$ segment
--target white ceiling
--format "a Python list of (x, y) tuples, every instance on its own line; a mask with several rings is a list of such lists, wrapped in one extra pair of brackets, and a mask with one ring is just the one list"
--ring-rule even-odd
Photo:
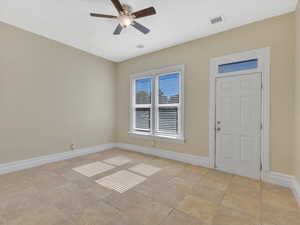
[[(139, 19), (138, 21), (151, 29), (151, 33), (147, 35), (143, 34), (131, 27), (123, 30), (120, 36), (114, 36), (112, 34), (118, 22), (110, 19), (90, 18), (89, 13), (94, 12), (117, 15), (116, 11), (109, 0), (0, 0), (0, 21), (28, 30), (32, 32), (114, 61), (119, 62), (124, 60), (195, 39), (253, 22), (294, 11), (298, 0), (121, 0), (121, 3), (129, 4), (136, 11), (151, 6), (156, 7), (157, 15)], [(224, 16), (225, 20), (222, 24), (211, 25), (209, 19), (220, 15)], [(146, 46), (142, 49), (135, 47), (141, 44)]]

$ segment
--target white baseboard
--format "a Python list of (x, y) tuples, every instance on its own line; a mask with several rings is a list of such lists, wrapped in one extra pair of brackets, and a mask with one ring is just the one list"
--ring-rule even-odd
[[(0, 164), (0, 175), (3, 174), (17, 171), (30, 168), (35, 167), (49, 163), (60, 161), (98, 152), (99, 152), (115, 148), (118, 148), (131, 151), (143, 153), (145, 154), (159, 157), (178, 161), (209, 168), (209, 158), (182, 153), (179, 153), (171, 151), (155, 148), (146, 147), (124, 143), (111, 143), (107, 144), (70, 151), (38, 157), (32, 158), (30, 159), (17, 161), (4, 164)], [(269, 171), (270, 172), (264, 172), (262, 176), (262, 180), (266, 182), (290, 188), (292, 190), (300, 207), (300, 186), (295, 177), (281, 173)]]
[(297, 178), (293, 178), (292, 182), (292, 186), (291, 188), (297, 201), (300, 207), (300, 186), (296, 179)]
[(282, 186), (287, 187), (291, 189), (300, 207), (300, 186), (295, 177), (281, 173), (277, 172), (273, 172), (271, 171), (269, 172), (264, 172), (262, 176), (262, 180), (266, 182)]
[(207, 167), (209, 167), (209, 161), (208, 157), (195, 156), (193, 155), (181, 153), (155, 148), (146, 147), (135, 145), (124, 143), (116, 143), (116, 147), (127, 150), (137, 152), (143, 153), (145, 154), (159, 157), (178, 161), (200, 166)]
[(25, 160), (16, 161), (4, 164), (0, 164), (0, 175), (3, 174), (17, 171), (21, 170), (35, 167), (49, 163), (69, 159), (80, 156), (89, 154), (103, 151), (114, 148), (115, 144), (113, 143), (109, 143), (111, 144), (106, 144), (102, 145), (79, 149), (76, 150), (59, 153), (49, 155), (45, 156), (37, 157)]
[(174, 152), (160, 149), (156, 148), (151, 148), (134, 145), (130, 144), (120, 143), (112, 143), (108, 144), (85, 148), (59, 153), (49, 155), (45, 156), (37, 157), (25, 160), (16, 161), (4, 164), (0, 164), (0, 175), (3, 174), (17, 171), (21, 170), (35, 167), (49, 163), (55, 162), (68, 159), (74, 158), (80, 156), (107, 150), (117, 147), (123, 149), (142, 153), (178, 161), (188, 163), (193, 165), (197, 165), (205, 167), (209, 167), (209, 161), (207, 157), (196, 156), (188, 154)]
[[(149, 155), (160, 157), (187, 163), (194, 165), (197, 165), (205, 167), (210, 168), (209, 163), (209, 158), (207, 157), (196, 156), (182, 153), (178, 153), (171, 151), (155, 148), (146, 147), (135, 145), (124, 143), (116, 143), (115, 147), (126, 150), (143, 153)], [(277, 172), (270, 171), (262, 173), (262, 181), (286, 187), (290, 188), (292, 190), (300, 207), (300, 185), (296, 181), (295, 177), (281, 173)]]
[(282, 186), (291, 188), (292, 186), (292, 182), (294, 178), (293, 176), (287, 175), (282, 173), (270, 171), (266, 172), (263, 172), (262, 175), (262, 180), (265, 182), (274, 184)]

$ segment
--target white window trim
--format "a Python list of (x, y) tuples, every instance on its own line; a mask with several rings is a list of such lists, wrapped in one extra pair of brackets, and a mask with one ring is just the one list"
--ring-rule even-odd
[[(131, 136), (154, 140), (168, 141), (180, 143), (184, 143), (184, 132), (185, 134), (184, 125), (184, 79), (185, 65), (177, 65), (161, 69), (156, 69), (151, 71), (130, 75), (130, 113), (129, 135)], [(134, 97), (135, 89), (135, 79), (151, 78), (155, 78), (175, 72), (180, 72), (180, 79), (179, 83), (180, 95), (179, 104), (158, 104), (158, 94), (157, 96), (158, 88), (158, 79), (154, 79), (152, 83), (151, 111), (151, 126), (150, 130), (153, 131), (148, 133), (139, 132), (135, 130), (134, 119), (134, 107), (138, 106), (138, 108), (144, 108), (139, 106), (145, 106), (149, 107), (149, 105), (140, 105), (135, 105), (135, 95)], [(160, 106), (174, 106), (178, 107), (178, 119), (179, 123), (178, 125), (180, 134), (173, 135), (168, 133), (159, 132), (157, 129), (158, 125), (158, 119), (154, 120), (153, 118), (158, 118), (158, 111), (159, 110), (154, 110)]]
[[(257, 49), (235, 54), (212, 58), (211, 57), (210, 64), (210, 78), (209, 97), (209, 153), (210, 167), (215, 168), (216, 157), (215, 148), (215, 90), (215, 86), (216, 78), (220, 77), (237, 75), (253, 73), (257, 72), (262, 74), (262, 115), (261, 146), (261, 164), (263, 173), (270, 171), (270, 155), (269, 144), (270, 110), (270, 55), (271, 50), (268, 46), (267, 48)], [(232, 63), (236, 62), (249, 60), (254, 58), (258, 59), (258, 67), (255, 69), (247, 70), (243, 70), (235, 72), (225, 73), (218, 73), (218, 66), (223, 64)]]

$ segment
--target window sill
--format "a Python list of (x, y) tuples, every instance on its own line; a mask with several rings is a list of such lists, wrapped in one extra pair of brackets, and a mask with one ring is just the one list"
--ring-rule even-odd
[(146, 139), (149, 140), (161, 141), (165, 141), (169, 142), (176, 143), (184, 144), (185, 142), (185, 141), (184, 137), (180, 136), (171, 136), (160, 134), (152, 135), (154, 134), (148, 134), (140, 132), (134, 132), (130, 131), (129, 133), (128, 131), (129, 136), (133, 137)]

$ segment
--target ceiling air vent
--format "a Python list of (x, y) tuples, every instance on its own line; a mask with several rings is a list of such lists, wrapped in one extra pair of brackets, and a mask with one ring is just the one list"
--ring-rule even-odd
[(220, 16), (210, 19), (211, 24), (215, 24), (223, 22), (224, 20), (222, 16)]

